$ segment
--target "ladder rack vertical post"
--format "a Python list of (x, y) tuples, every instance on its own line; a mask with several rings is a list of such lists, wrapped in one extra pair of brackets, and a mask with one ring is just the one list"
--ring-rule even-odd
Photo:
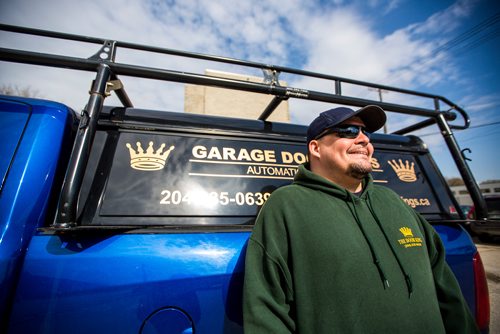
[(437, 117), (437, 123), (453, 158), (472, 199), (476, 206), (475, 208), (477, 216), (477, 219), (486, 219), (487, 215), (487, 209), (486, 204), (482, 197), (479, 187), (474, 179), (473, 175), (464, 159), (461, 151), (448, 123), (445, 118), (443, 113), (440, 113)]
[(111, 76), (111, 71), (108, 65), (103, 64), (99, 64), (97, 70), (96, 78), (93, 82), (88, 103), (85, 109), (82, 113), (71, 156), (64, 180), (53, 227), (60, 228), (68, 228), (76, 226), (76, 219), (78, 195), (80, 190), (88, 160), (90, 155), (90, 151), (96, 130), (97, 123), (106, 95), (106, 85)]
[(342, 95), (341, 82), (340, 80), (335, 80), (335, 94), (338, 95)]

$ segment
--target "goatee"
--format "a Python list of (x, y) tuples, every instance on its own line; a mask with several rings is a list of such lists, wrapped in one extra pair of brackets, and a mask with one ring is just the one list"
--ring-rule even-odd
[(349, 166), (349, 168), (348, 172), (351, 177), (361, 180), (362, 179), (369, 174), (372, 170), (371, 164), (359, 163), (354, 163)]

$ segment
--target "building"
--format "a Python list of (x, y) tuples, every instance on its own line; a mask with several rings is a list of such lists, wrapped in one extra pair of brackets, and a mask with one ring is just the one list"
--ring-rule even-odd
[[(273, 95), (269, 95), (228, 89), (206, 86), (194, 85), (185, 85), (185, 92), (184, 111), (191, 113), (205, 114), (236, 117), (251, 119), (257, 119), (274, 97)], [(204, 74), (208, 75), (251, 82), (265, 82), (263, 77), (250, 76), (212, 70), (206, 70)], [(289, 108), (288, 101), (282, 101), (281, 103), (268, 119), (269, 121), (290, 122)], [(286, 82), (279, 81), (280, 86), (286, 86)]]
[[(450, 187), (453, 193), (459, 204), (464, 206), (473, 204), (472, 200), (465, 185), (459, 185), (457, 186), (452, 186)], [(500, 180), (493, 180), (491, 181), (486, 181), (479, 184), (480, 192), (485, 196), (492, 195), (496, 195), (500, 194)]]

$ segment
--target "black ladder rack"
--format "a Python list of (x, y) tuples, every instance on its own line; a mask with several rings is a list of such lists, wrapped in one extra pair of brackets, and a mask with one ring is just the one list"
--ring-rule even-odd
[[(388, 112), (420, 116), (425, 118), (417, 124), (397, 130), (393, 133), (403, 135), (432, 125), (437, 124), (475, 205), (478, 219), (485, 219), (487, 215), (486, 204), (453, 134), (452, 129), (463, 130), (470, 126), (470, 118), (464, 110), (444, 97), (431, 94), (298, 69), (230, 58), (149, 46), (118, 41), (16, 26), (0, 24), (0, 31), (72, 41), (97, 44), (97, 52), (88, 58), (83, 58), (43, 53), (0, 47), (0, 60), (21, 63), (95, 72), (96, 76), (93, 82), (87, 107), (82, 116), (64, 183), (57, 213), (54, 224), (55, 228), (68, 228), (76, 225), (76, 203), (96, 129), (97, 122), (106, 97), (113, 90), (125, 108), (134, 105), (117, 76), (125, 76), (232, 89), (265, 94), (275, 96), (258, 118), (264, 121), (272, 114), (282, 101), (294, 98), (360, 107), (372, 104), (378, 105)], [(235, 65), (262, 70), (265, 78), (264, 83), (258, 83), (165, 69), (148, 67), (117, 62), (116, 59), (119, 49), (127, 49)], [(421, 108), (342, 95), (343, 84), (349, 84), (361, 87), (398, 93), (414, 97), (430, 99), (433, 103), (434, 109)], [(278, 76), (283, 73), (331, 81), (333, 89), (332, 93), (323, 92), (279, 85)], [(463, 118), (463, 125), (448, 124), (457, 118), (457, 113)]]

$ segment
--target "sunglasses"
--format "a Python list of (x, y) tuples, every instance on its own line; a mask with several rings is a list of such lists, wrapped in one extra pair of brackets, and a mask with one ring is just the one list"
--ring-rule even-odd
[(369, 140), (372, 133), (367, 131), (364, 127), (356, 125), (351, 125), (347, 124), (333, 127), (327, 129), (315, 138), (317, 140), (329, 134), (335, 133), (338, 137), (343, 138), (354, 139), (358, 137), (361, 131)]

